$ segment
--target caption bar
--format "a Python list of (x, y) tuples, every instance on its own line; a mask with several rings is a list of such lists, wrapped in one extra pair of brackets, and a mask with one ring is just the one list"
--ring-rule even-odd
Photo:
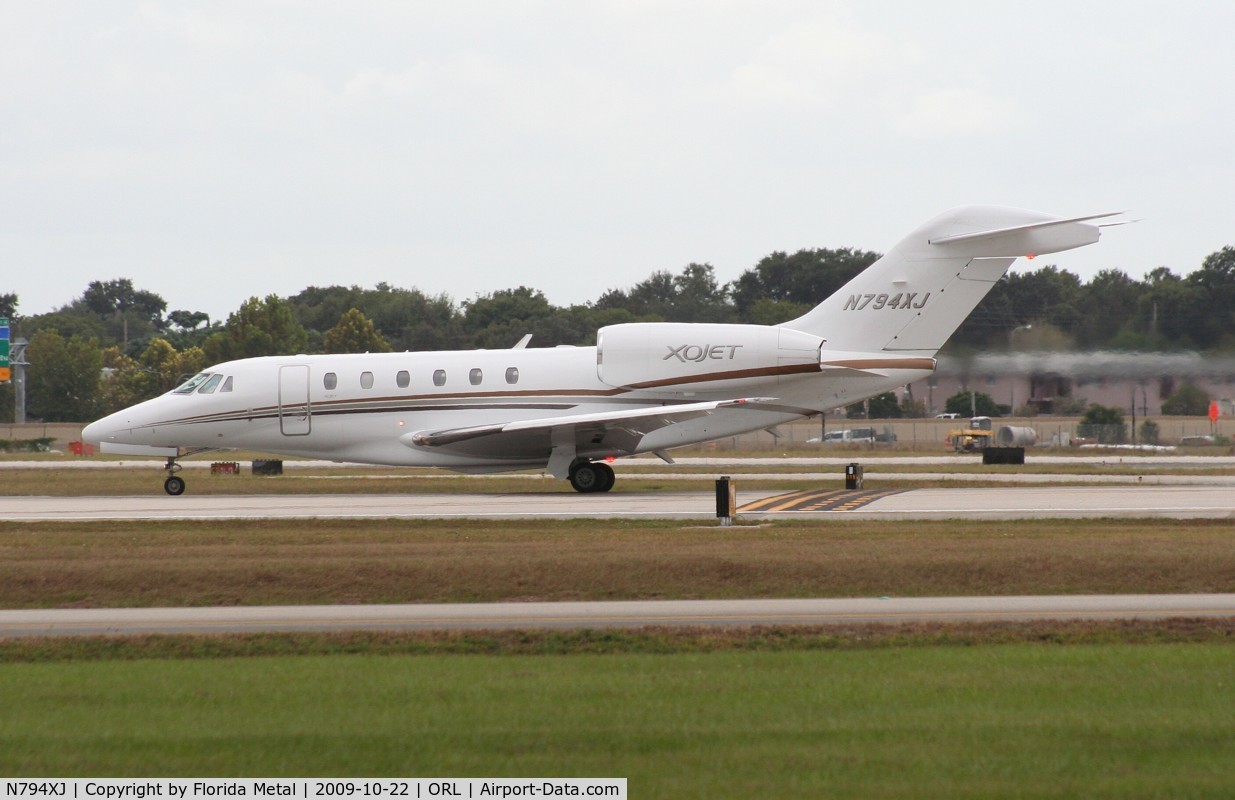
[(147, 800), (151, 798), (171, 798), (175, 800), (223, 800), (240, 797), (284, 797), (308, 800), (337, 800), (344, 798), (548, 798), (566, 797), (627, 799), (627, 778), (531, 778), (509, 779), (474, 778), (356, 779), (301, 779), (4, 779), (3, 798), (70, 798), (74, 800)]

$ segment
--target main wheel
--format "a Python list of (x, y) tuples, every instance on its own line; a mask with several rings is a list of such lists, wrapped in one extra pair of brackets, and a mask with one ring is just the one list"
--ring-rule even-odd
[(616, 476), (613, 469), (607, 463), (601, 462), (596, 462), (593, 466), (597, 467), (602, 474), (603, 479), (601, 485), (596, 491), (599, 492), (607, 492), (614, 487)]
[(595, 491), (608, 491), (613, 485), (613, 470), (609, 469), (609, 464), (600, 464), (593, 462), (584, 462), (571, 469), (571, 484), (576, 491), (580, 491), (584, 494), (591, 494)]
[(175, 476), (169, 476), (164, 483), (164, 488), (167, 494), (174, 496), (178, 496), (184, 493), (186, 486), (184, 479)]

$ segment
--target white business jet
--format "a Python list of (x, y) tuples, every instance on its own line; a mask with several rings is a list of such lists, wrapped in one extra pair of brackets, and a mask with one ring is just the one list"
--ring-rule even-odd
[(212, 366), (170, 392), (88, 424), (82, 436), (105, 452), (167, 458), (166, 493), (179, 496), (186, 489), (176, 459), (197, 452), (236, 449), (382, 465), (439, 467), (472, 474), (542, 468), (582, 492), (607, 492), (615, 481), (611, 460), (651, 452), (672, 464), (668, 449), (777, 426), (871, 397), (931, 374), (936, 352), (1018, 257), (1054, 253), (1097, 242), (1101, 225), (1089, 223), (1118, 213), (1069, 218), (1005, 207), (971, 206), (950, 210), (929, 221), (813, 310), (782, 325), (634, 323), (602, 327), (594, 347), (526, 348), (527, 337), (512, 349), (339, 355), (296, 355), (242, 359)]

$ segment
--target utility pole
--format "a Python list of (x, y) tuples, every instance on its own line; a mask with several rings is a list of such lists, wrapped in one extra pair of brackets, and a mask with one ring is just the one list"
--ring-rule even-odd
[(29, 341), (24, 338), (18, 338), (12, 342), (10, 360), (14, 390), (14, 423), (23, 425), (26, 421), (26, 368), (30, 365), (25, 359), (25, 353)]

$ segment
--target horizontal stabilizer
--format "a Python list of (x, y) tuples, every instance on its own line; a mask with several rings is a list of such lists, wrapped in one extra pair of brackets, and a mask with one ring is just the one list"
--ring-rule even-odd
[(1020, 232), (1026, 232), (1065, 224), (1082, 222), (1116, 216), (1126, 212), (1119, 211), (1062, 219), (1054, 219), (1013, 226), (933, 238), (928, 240), (930, 244), (935, 245), (950, 244), (964, 242), (971, 242), (999, 237)]

